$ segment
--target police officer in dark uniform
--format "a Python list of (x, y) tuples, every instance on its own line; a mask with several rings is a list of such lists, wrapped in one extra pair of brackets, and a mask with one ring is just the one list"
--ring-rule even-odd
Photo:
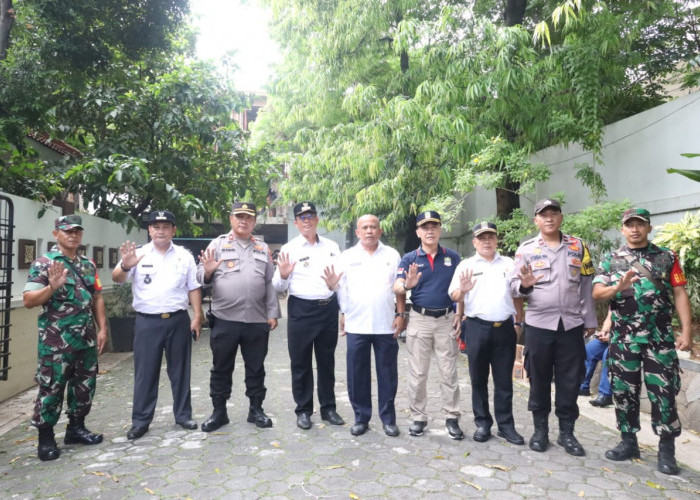
[(423, 211), (416, 218), (417, 234), (422, 243), (419, 248), (403, 256), (398, 269), (394, 289), (395, 293), (404, 295), (411, 289), (412, 311), (406, 334), (406, 344), (409, 356), (408, 395), (413, 422), (409, 429), (410, 436), (422, 436), (427, 425), (427, 377), (431, 358), (434, 352), (441, 381), (442, 411), (446, 418), (445, 427), (451, 439), (462, 440), (464, 435), (459, 426), (459, 388), (456, 361), (458, 350), (457, 338), (460, 331), (460, 317), (454, 314), (452, 302), (448, 289), (460, 258), (456, 251), (439, 245), (441, 230), (441, 217), (436, 211)]
[(231, 231), (214, 239), (202, 253), (197, 270), (197, 278), (207, 288), (212, 287), (212, 313), (215, 321), (211, 326), (210, 342), (213, 358), (210, 380), (210, 393), (214, 409), (212, 416), (201, 425), (204, 432), (214, 431), (229, 422), (225, 403), (231, 395), (233, 374), (237, 352), (240, 347), (245, 367), (246, 395), (250, 401), (247, 421), (261, 428), (273, 427), (272, 420), (263, 412), (262, 404), (266, 394), (264, 361), (268, 351), (269, 334), (277, 325), (277, 319), (280, 315), (278, 298), (271, 282), (274, 270), (270, 251), (266, 244), (252, 236), (256, 221), (256, 206), (249, 202), (235, 202), (230, 217)]
[[(192, 338), (191, 333), (198, 339), (201, 329), (201, 287), (196, 278), (196, 267), (193, 256), (184, 247), (171, 243), (176, 231), (176, 217), (169, 211), (152, 211), (149, 216), (148, 232), (152, 242), (137, 248), (135, 243), (127, 241), (120, 246), (121, 258), (112, 273), (113, 282), (122, 283), (128, 279), (132, 281), (133, 307), (137, 312), (134, 334), (134, 398), (132, 412), (132, 427), (127, 434), (127, 439), (138, 439), (146, 433), (153, 418), (157, 401), (160, 369), (164, 352), (173, 395), (173, 410), (176, 424), (188, 430), (197, 429), (197, 424), (192, 418), (190, 383)], [(194, 317), (190, 320), (187, 310), (189, 304), (193, 307)]]

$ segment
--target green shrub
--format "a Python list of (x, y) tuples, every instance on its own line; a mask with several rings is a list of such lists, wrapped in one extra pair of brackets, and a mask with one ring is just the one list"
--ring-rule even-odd
[(655, 244), (671, 248), (678, 256), (688, 281), (686, 288), (690, 298), (692, 315), (695, 320), (700, 319), (700, 211), (694, 214), (688, 211), (678, 223), (667, 223), (659, 227), (653, 240)]
[(132, 307), (132, 302), (133, 298), (132, 293), (132, 286), (129, 282), (121, 284), (115, 283), (112, 288), (104, 293), (106, 313), (107, 318), (133, 316), (135, 312)]

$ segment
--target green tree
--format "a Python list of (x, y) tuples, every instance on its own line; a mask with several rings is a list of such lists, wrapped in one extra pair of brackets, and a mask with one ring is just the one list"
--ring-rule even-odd
[[(287, 55), (270, 87), (270, 107), (255, 132), (272, 145), (290, 173), (282, 194), (289, 199), (313, 198), (326, 208), (330, 224), (345, 225), (364, 212), (378, 213), (389, 230), (400, 230), (410, 225), (410, 217), (426, 204), (456, 214), (464, 197), (477, 187), (502, 188), (526, 195), (550, 174), (547, 166), (530, 163), (532, 153), (547, 146), (577, 142), (596, 154), (600, 151), (602, 127), (611, 121), (656, 104), (663, 98), (660, 88), (648, 85), (667, 75), (690, 51), (689, 44), (677, 40), (692, 35), (691, 10), (673, 1), (639, 2), (535, 2), (523, 12), (524, 2), (470, 2), (389, 0), (382, 2), (271, 0), (274, 30)], [(578, 178), (592, 189), (591, 200), (603, 200), (605, 189), (595, 165), (579, 165)], [(673, 47), (666, 61), (650, 48), (640, 52), (638, 48), (653, 41), (655, 47)]]

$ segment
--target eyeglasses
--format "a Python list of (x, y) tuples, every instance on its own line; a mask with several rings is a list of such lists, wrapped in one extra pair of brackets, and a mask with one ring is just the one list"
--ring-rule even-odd
[(316, 214), (308, 213), (306, 214), (302, 214), (296, 217), (300, 220), (305, 221), (309, 221), (313, 220), (316, 216)]

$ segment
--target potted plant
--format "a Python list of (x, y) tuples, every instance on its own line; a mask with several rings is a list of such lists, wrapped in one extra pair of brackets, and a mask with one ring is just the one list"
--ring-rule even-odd
[(130, 283), (118, 284), (115, 283), (109, 293), (105, 293), (105, 302), (106, 314), (108, 319), (112, 350), (118, 352), (128, 352), (133, 350), (135, 312), (132, 307), (132, 288)]

